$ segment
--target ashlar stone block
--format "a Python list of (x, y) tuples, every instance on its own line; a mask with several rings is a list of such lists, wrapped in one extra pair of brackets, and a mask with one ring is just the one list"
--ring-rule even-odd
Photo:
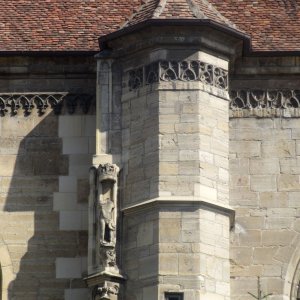
[(159, 220), (159, 239), (160, 243), (177, 242), (181, 242), (181, 219), (169, 219), (165, 218)]
[(166, 254), (159, 254), (159, 275), (178, 275), (179, 266), (178, 265), (178, 254), (172, 253), (174, 254), (168, 253)]
[(88, 154), (89, 152), (89, 145), (88, 143), (89, 141), (87, 137), (64, 137), (63, 140), (63, 154)]
[(251, 159), (250, 162), (250, 174), (259, 175), (263, 175), (268, 174), (272, 175), (273, 174), (280, 174), (279, 161), (278, 159)]
[(139, 226), (138, 224), (137, 240), (137, 246), (139, 247), (143, 246), (152, 245), (153, 243), (153, 237), (154, 231), (153, 233), (154, 228), (153, 226), (153, 222), (147, 222), (143, 223), (142, 222)]
[(256, 192), (260, 192), (275, 191), (277, 190), (276, 177), (277, 176), (271, 175), (252, 175), (250, 178), (250, 186), (252, 191)]
[(267, 231), (262, 231), (262, 244), (265, 246), (284, 246), (288, 245), (292, 242), (294, 237), (295, 237), (296, 233), (292, 231), (288, 230), (265, 230)]
[(276, 208), (287, 207), (288, 205), (288, 200), (290, 196), (287, 192), (262, 192), (259, 194), (260, 202), (260, 207), (263, 208)]
[(285, 174), (281, 175), (278, 175), (277, 179), (278, 183), (278, 190), (281, 191), (299, 191), (300, 187), (300, 176), (298, 175)]
[(257, 141), (230, 141), (230, 143), (229, 148), (231, 153), (237, 153), (237, 156), (240, 158), (246, 157), (244, 158), (251, 157), (259, 157), (261, 154), (261, 142)]
[(59, 116), (59, 121), (58, 132), (60, 137), (72, 137), (77, 136), (77, 137), (82, 135), (82, 126), (83, 124), (82, 120), (82, 116), (69, 116), (67, 116), (63, 115)]
[(273, 157), (275, 158), (294, 157), (296, 153), (295, 141), (293, 140), (282, 140), (276, 141), (272, 140), (274, 141), (262, 141), (261, 147), (262, 151), (262, 157), (269, 158)]
[(260, 246), (262, 241), (262, 234), (260, 230), (244, 230), (240, 233), (239, 238), (241, 247), (242, 246)]
[(87, 289), (82, 288), (78, 289), (65, 289), (65, 295), (64, 293), (65, 298), (63, 299), (68, 300), (80, 300), (87, 299), (89, 295), (89, 290)]
[(253, 249), (249, 247), (231, 247), (230, 256), (232, 260), (234, 265), (250, 265), (252, 261), (252, 257)]
[(264, 264), (268, 265), (268, 264), (272, 265), (274, 262), (274, 256), (276, 252), (277, 249), (274, 247), (266, 247), (260, 248), (262, 247), (258, 247), (253, 249), (253, 263), (256, 264)]
[(74, 258), (57, 258), (56, 261), (56, 278), (81, 278), (82, 274), (82, 259), (81, 257), (78, 257)]
[(248, 217), (242, 216), (244, 217), (238, 217), (237, 215), (236, 220), (236, 224), (238, 224), (244, 228), (248, 230), (251, 229), (260, 229), (264, 228), (264, 226), (265, 218), (260, 216), (252, 217)]
[(283, 217), (278, 216), (274, 217), (268, 217), (266, 220), (266, 228), (269, 229), (288, 229), (292, 226), (294, 219), (293, 217)]
[(77, 188), (77, 178), (74, 176), (60, 176), (59, 179), (59, 191), (61, 192), (68, 193), (72, 193), (76, 192)]
[(179, 274), (182, 275), (199, 275), (200, 273), (200, 259), (199, 255), (193, 254), (180, 254), (178, 255), (179, 259)]
[(152, 255), (147, 257), (141, 258), (140, 257), (138, 265), (139, 273), (139, 279), (144, 279), (151, 278), (158, 275), (158, 256), (154, 255)]
[(151, 300), (154, 298), (152, 297), (157, 297), (158, 291), (158, 290), (157, 286), (150, 286), (148, 287), (144, 287), (143, 290), (143, 300)]

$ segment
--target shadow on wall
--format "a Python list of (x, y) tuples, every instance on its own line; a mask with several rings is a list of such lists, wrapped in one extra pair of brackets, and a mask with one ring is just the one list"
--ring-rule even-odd
[[(10, 283), (8, 289), (8, 299), (44, 300), (67, 299), (65, 289), (81, 289), (86, 287), (82, 279), (82, 272), (85, 267), (85, 258), (87, 254), (87, 181), (88, 170), (91, 164), (93, 151), (92, 136), (94, 115), (68, 115), (64, 113), (59, 116), (50, 111), (40, 117), (37, 111), (33, 111), (29, 116), (24, 116), (22, 110), (15, 116), (6, 115), (0, 118), (1, 143), (0, 154), (0, 236), (8, 250), (15, 278)], [(72, 299), (81, 299), (76, 296)]]

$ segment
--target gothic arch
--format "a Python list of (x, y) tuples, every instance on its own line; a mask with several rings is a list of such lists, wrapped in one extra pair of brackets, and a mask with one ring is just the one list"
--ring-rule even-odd
[(287, 266), (286, 271), (285, 281), (284, 288), (284, 294), (285, 298), (284, 299), (292, 300), (296, 300), (297, 296), (298, 288), (300, 280), (300, 246), (299, 233), (297, 237), (297, 242), (295, 248), (295, 250)]
[(0, 236), (0, 280), (1, 280), (0, 284), (1, 292), (0, 296), (0, 300), (7, 300), (9, 299), (8, 294), (10, 287), (11, 284), (15, 278), (15, 276), (13, 272), (12, 264), (8, 249), (4, 242), (3, 241)]

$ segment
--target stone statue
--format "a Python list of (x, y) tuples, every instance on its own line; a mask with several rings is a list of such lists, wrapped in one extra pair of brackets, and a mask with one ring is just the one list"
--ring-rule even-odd
[(90, 169), (90, 181), (89, 212), (91, 217), (89, 224), (89, 247), (91, 252), (90, 262), (91, 266), (90, 273), (93, 274), (93, 282), (98, 281), (92, 296), (92, 300), (117, 300), (118, 298), (120, 283), (124, 278), (119, 269), (117, 263), (116, 239), (118, 227), (117, 219), (118, 215), (118, 203), (117, 199), (118, 179), (119, 170), (118, 165), (106, 163)]
[(99, 203), (99, 226), (100, 230), (99, 235), (99, 240), (101, 245), (115, 245), (115, 232), (116, 228), (115, 207), (114, 200), (113, 202), (110, 198), (106, 198), (102, 200), (100, 196)]
[(95, 228), (94, 226), (95, 252), (96, 255), (95, 260), (96, 268), (101, 272), (105, 271), (111, 273), (118, 273), (119, 271), (116, 264), (116, 241), (117, 219), (117, 184), (119, 168), (115, 165), (106, 163), (108, 164), (100, 164), (98, 168), (93, 167), (90, 171), (90, 200), (94, 205), (94, 220)]

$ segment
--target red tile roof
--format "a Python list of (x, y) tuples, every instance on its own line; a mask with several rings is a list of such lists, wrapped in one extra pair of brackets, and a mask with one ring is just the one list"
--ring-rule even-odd
[(0, 51), (94, 51), (99, 50), (97, 38), (100, 36), (116, 30), (125, 19), (132, 14), (134, 8), (141, 4), (141, 0), (0, 0)]
[(133, 14), (129, 20), (123, 27), (127, 27), (149, 19), (210, 19), (219, 23), (226, 25), (230, 27), (237, 28), (234, 24), (224, 17), (216, 10), (214, 6), (210, 4), (207, 0), (148, 0), (147, 2), (141, 5), (137, 12)]
[[(266, 51), (270, 50), (277, 51), (300, 51), (300, 0), (147, 0), (8, 0), (0, 0), (0, 51), (98, 51), (98, 37), (117, 30), (136, 9), (136, 13), (129, 21), (127, 26), (149, 18), (176, 19), (209, 18), (215, 21), (232, 27), (236, 26), (251, 36), (254, 51)], [(141, 1), (147, 2), (140, 8)]]
[(252, 38), (252, 44), (253, 50), (260, 51), (300, 51), (300, 0), (217, 0), (209, 0), (226, 18), (233, 20), (238, 27), (248, 33)]

